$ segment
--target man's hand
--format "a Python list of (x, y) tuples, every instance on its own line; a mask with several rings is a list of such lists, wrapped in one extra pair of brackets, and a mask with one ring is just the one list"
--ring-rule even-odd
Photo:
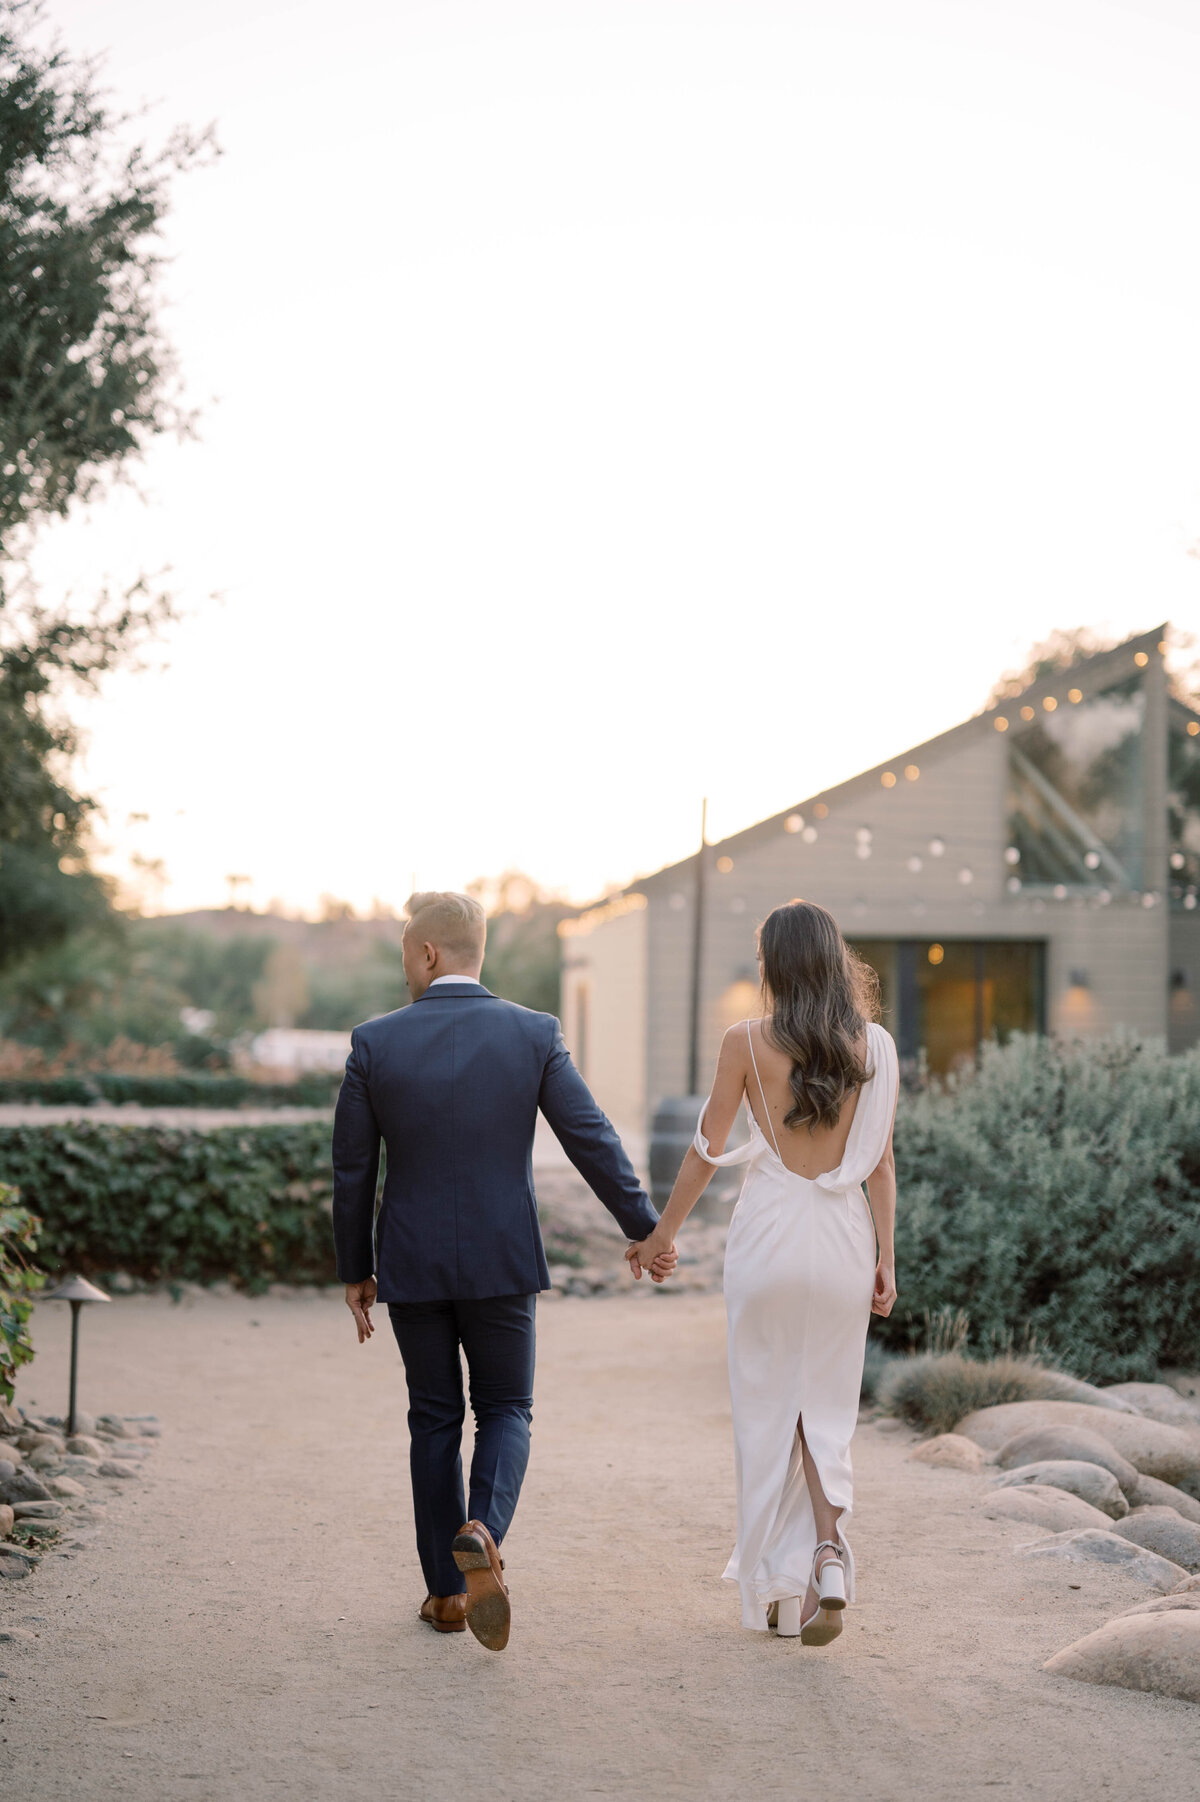
[(654, 1282), (661, 1283), (674, 1272), (678, 1261), (678, 1255), (675, 1245), (665, 1240), (656, 1230), (646, 1240), (629, 1246), (625, 1255), (631, 1267), (635, 1280), (639, 1280), (644, 1272), (648, 1272)]
[(345, 1299), (354, 1316), (360, 1344), (369, 1339), (374, 1330), (370, 1317), (370, 1310), (376, 1300), (377, 1290), (377, 1280), (373, 1276), (360, 1283), (345, 1285)]

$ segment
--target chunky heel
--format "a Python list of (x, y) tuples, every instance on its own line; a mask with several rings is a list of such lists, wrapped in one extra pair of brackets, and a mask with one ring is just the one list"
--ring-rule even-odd
[(821, 1568), (818, 1579), (818, 1598), (821, 1609), (839, 1611), (847, 1606), (845, 1572), (840, 1562), (831, 1558)]
[(776, 1605), (776, 1634), (781, 1637), (797, 1637), (801, 1632), (801, 1597), (788, 1597), (779, 1600)]

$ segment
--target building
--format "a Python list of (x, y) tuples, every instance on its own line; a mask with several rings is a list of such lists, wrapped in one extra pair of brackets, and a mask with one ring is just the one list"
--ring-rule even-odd
[[(1021, 1029), (1091, 1037), (1123, 1026), (1183, 1049), (1200, 1037), (1200, 716), (1169, 692), (1162, 629), (1075, 664), (940, 735), (705, 850), (699, 970), (699, 1081), (707, 1084), (725, 1027), (759, 1010), (754, 928), (772, 907), (796, 895), (821, 901), (880, 975), (884, 1018), (907, 1065), (946, 1073), (985, 1040)], [(599, 1098), (620, 1126), (644, 1129), (660, 1099), (687, 1093), (692, 964), (697, 904), (697, 858), (658, 871), (562, 925), (564, 1028), (571, 1048)]]
[(256, 1034), (250, 1045), (250, 1062), (261, 1069), (277, 1071), (286, 1075), (317, 1072), (342, 1073), (349, 1053), (351, 1041), (349, 1031), (333, 1031), (275, 1026)]

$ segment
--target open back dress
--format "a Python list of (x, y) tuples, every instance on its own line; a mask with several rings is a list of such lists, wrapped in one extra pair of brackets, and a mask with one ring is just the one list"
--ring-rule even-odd
[[(743, 1626), (766, 1631), (766, 1608), (777, 1600), (806, 1593), (818, 1537), (802, 1463), (799, 1420), (828, 1502), (842, 1510), (838, 1532), (846, 1548), (847, 1594), (854, 1600), (854, 1566), (844, 1527), (853, 1503), (850, 1441), (855, 1429), (877, 1254), (874, 1223), (862, 1184), (878, 1165), (888, 1144), (898, 1090), (898, 1063), (894, 1042), (883, 1026), (867, 1023), (867, 1071), (840, 1164), (810, 1180), (789, 1170), (782, 1160), (761, 1083), (757, 1085), (772, 1138), (766, 1139), (749, 1104), (750, 1142), (716, 1157), (709, 1153), (702, 1112), (693, 1144), (706, 1163), (723, 1166), (750, 1163), (730, 1224), (724, 1270), (737, 1494), (737, 1544), (723, 1576), (741, 1587)], [(746, 1022), (754, 1073), (758, 1074), (750, 1023)]]

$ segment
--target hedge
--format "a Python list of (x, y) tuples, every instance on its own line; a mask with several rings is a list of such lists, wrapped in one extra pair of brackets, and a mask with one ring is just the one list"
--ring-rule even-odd
[(0, 1402), (12, 1404), (16, 1370), (34, 1356), (28, 1330), (33, 1298), (45, 1279), (32, 1260), (37, 1247), (36, 1230), (38, 1224), (15, 1190), (0, 1182)]
[(331, 1221), (330, 1132), (324, 1122), (222, 1128), (198, 1131), (83, 1121), (0, 1128), (0, 1181), (20, 1186), (22, 1203), (40, 1218), (38, 1261), (47, 1271), (103, 1275), (122, 1270), (143, 1281), (228, 1279), (257, 1291), (270, 1281), (335, 1281)]
[(0, 1078), (0, 1103), (75, 1105), (135, 1103), (147, 1107), (183, 1107), (224, 1108), (292, 1106), (299, 1107), (331, 1107), (340, 1083), (340, 1074), (307, 1074), (289, 1083), (256, 1083), (245, 1077), (198, 1074), (163, 1076), (124, 1075), (105, 1072), (89, 1072), (52, 1078)]
[(937, 1090), (902, 1098), (896, 1127), (898, 1308), (890, 1321), (872, 1323), (885, 1344), (899, 1349), (922, 1341), (930, 1318), (961, 1308), (969, 1317), (970, 1351), (1037, 1350), (1079, 1376), (1098, 1381), (1150, 1379), (1160, 1366), (1200, 1366), (1200, 1049), (1170, 1057), (1160, 1044), (1127, 1037), (1073, 1044), (1022, 1036), (984, 1050), (978, 1071)]

